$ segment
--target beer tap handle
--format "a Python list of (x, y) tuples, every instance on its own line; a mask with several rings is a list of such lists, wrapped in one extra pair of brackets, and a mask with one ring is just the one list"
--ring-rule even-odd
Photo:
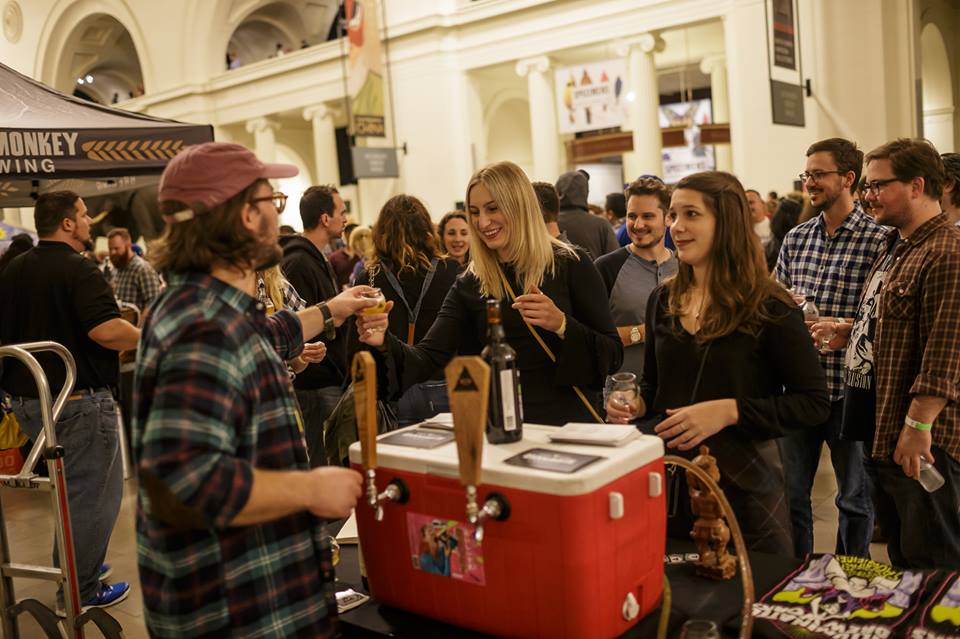
[(481, 483), (483, 444), (487, 415), (490, 380), (490, 367), (478, 356), (461, 356), (453, 359), (445, 369), (445, 373), (454, 423), (454, 429), (458, 451), (460, 480), (466, 488), (467, 504), (466, 510), (468, 521), (473, 524), (479, 524), (479, 509), (477, 505), (476, 488)]
[(377, 420), (376, 403), (377, 399), (376, 368), (373, 357), (369, 352), (361, 351), (355, 355), (352, 365), (352, 372), (354, 399), (358, 433), (361, 449), (362, 464), (366, 477), (366, 491), (368, 504), (375, 509), (380, 508), (377, 499), (377, 491), (375, 482), (377, 461)]

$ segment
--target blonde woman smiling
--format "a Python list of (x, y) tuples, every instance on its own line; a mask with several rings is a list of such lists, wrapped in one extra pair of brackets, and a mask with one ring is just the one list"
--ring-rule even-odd
[(416, 346), (410, 346), (383, 331), (388, 323), (386, 314), (360, 317), (357, 321), (361, 341), (382, 350), (396, 374), (394, 394), (437, 373), (455, 354), (479, 354), (486, 342), (485, 300), (500, 299), (506, 340), (516, 350), (521, 389), (525, 422), (558, 425), (570, 422), (593, 422), (605, 376), (620, 368), (624, 351), (611, 318), (602, 279), (585, 252), (551, 238), (546, 231), (531, 182), (518, 166), (508, 161), (481, 168), (469, 182), (466, 195), (470, 225), (470, 265), (450, 290), (431, 329)]

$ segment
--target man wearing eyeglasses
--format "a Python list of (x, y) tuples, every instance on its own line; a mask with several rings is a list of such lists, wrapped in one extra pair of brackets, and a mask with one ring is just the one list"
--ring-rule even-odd
[[(284, 255), (282, 265), (285, 276), (308, 305), (318, 304), (337, 296), (339, 288), (335, 271), (323, 252), (333, 239), (340, 238), (346, 225), (345, 202), (333, 186), (312, 186), (305, 191), (300, 201), (300, 213), (304, 228), (303, 234), (281, 238)], [(295, 378), (294, 387), (303, 416), (305, 436), (312, 467), (325, 464), (323, 444), (323, 423), (330, 415), (340, 399), (348, 369), (345, 333), (330, 331), (325, 334), (323, 340), (327, 348), (326, 359), (308, 367)]]
[[(862, 170), (863, 154), (853, 142), (838, 137), (817, 142), (808, 148), (805, 171), (799, 175), (818, 215), (788, 232), (783, 241), (775, 271), (778, 280), (799, 295), (812, 295), (821, 315), (836, 318), (851, 318), (855, 313), (865, 279), (883, 241), (883, 231), (852, 198)], [(780, 441), (791, 513), (795, 555), (802, 557), (813, 551), (813, 529), (810, 497), (823, 443), (828, 445), (838, 485), (836, 502), (839, 512), (836, 553), (869, 558), (869, 546), (873, 530), (873, 511), (864, 467), (862, 443), (841, 437), (844, 392), (842, 351), (822, 352), (821, 362), (826, 371), (831, 401), (831, 413), (828, 420), (816, 428), (791, 432)]]
[(248, 149), (236, 144), (210, 143), (187, 147), (168, 164), (159, 186), (160, 210), (169, 226), (150, 254), (169, 285), (153, 304), (144, 323), (137, 362), (133, 446), (140, 476), (137, 521), (138, 560), (147, 629), (153, 637), (329, 637), (334, 631), (333, 569), (322, 518), (348, 517), (361, 492), (361, 475), (347, 468), (309, 468), (298, 412), (285, 363), (303, 350), (305, 340), (374, 302), (358, 298), (363, 286), (328, 301), (325, 308), (310, 307), (296, 314), (286, 309), (268, 316), (256, 297), (256, 272), (279, 263), (278, 219), (285, 197), (273, 191), (268, 179), (296, 176), (296, 166), (261, 163)]
[[(886, 536), (891, 563), (902, 568), (954, 568), (960, 564), (960, 371), (960, 232), (941, 210), (940, 200), (946, 178), (942, 159), (927, 140), (898, 139), (869, 152), (863, 192), (879, 223), (893, 227), (876, 261), (853, 325), (816, 327), (840, 334), (829, 345), (847, 344), (848, 414), (876, 416), (867, 468), (874, 485), (874, 500), (879, 523)], [(932, 464), (944, 479), (943, 486), (928, 492), (917, 479), (930, 476)]]

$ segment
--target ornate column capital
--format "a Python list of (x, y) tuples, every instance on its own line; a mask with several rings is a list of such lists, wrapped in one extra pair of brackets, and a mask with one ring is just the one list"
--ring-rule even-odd
[(245, 125), (246, 132), (255, 134), (262, 133), (269, 130), (276, 131), (280, 126), (278, 121), (270, 117), (258, 117), (247, 121)]
[(726, 71), (726, 56), (723, 54), (712, 54), (704, 57), (701, 61), (699, 65), (701, 72), (707, 75), (710, 75), (716, 71)]
[(521, 77), (526, 77), (531, 71), (542, 74), (549, 70), (551, 63), (549, 57), (544, 55), (533, 57), (517, 61), (515, 68), (516, 73)]
[(343, 110), (336, 106), (323, 103), (306, 107), (302, 110), (302, 116), (306, 121), (321, 120), (328, 118), (332, 120), (338, 119), (342, 115)]
[(621, 39), (616, 41), (613, 46), (613, 50), (618, 57), (627, 57), (633, 47), (637, 47), (645, 53), (649, 54), (662, 52), (665, 48), (665, 41), (658, 34), (649, 32), (637, 36)]

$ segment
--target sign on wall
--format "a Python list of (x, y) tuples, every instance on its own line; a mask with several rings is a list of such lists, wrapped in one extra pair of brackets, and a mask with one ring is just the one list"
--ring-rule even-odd
[(713, 146), (702, 143), (700, 126), (712, 123), (712, 103), (710, 99), (704, 99), (661, 105), (659, 109), (660, 128), (684, 127), (685, 146), (663, 148), (662, 154), (663, 178), (666, 183), (673, 184), (688, 175), (703, 171), (714, 170), (716, 166)]
[(765, 9), (767, 28), (768, 66), (771, 91), (772, 121), (777, 124), (805, 127), (804, 93), (802, 67), (802, 59), (800, 53), (799, 19), (796, 0), (766, 0)]
[(622, 58), (609, 61), (557, 68), (554, 75), (557, 106), (558, 127), (560, 134), (620, 127), (626, 119), (626, 63)]
[(352, 135), (363, 137), (385, 137), (384, 96), (384, 66), (379, 27), (379, 0), (345, 0), (347, 39), (349, 47), (347, 65), (347, 91), (350, 103), (350, 129)]

